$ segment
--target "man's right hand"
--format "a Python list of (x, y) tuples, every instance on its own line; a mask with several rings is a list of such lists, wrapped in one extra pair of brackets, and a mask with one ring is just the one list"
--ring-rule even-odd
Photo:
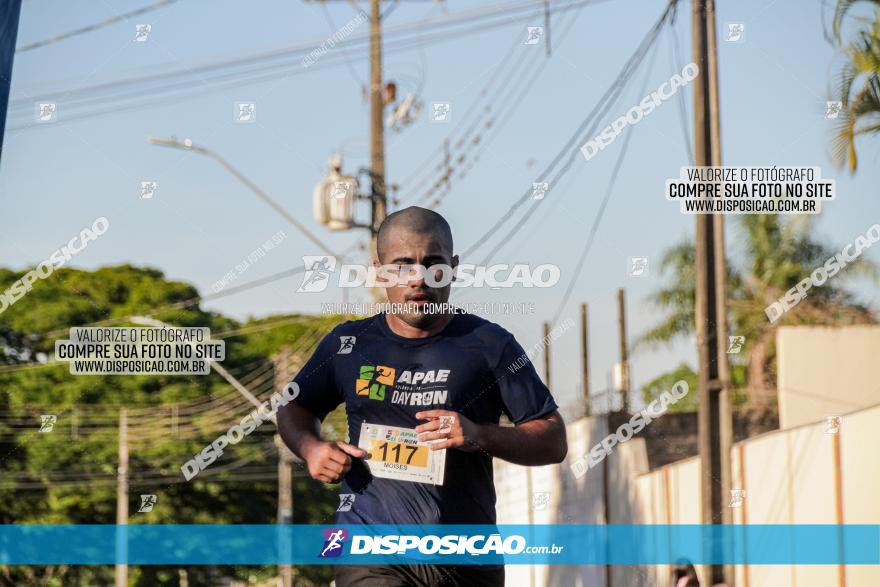
[(328, 442), (324, 441), (318, 441), (310, 446), (303, 457), (307, 464), (309, 472), (312, 478), (327, 483), (338, 483), (351, 468), (352, 464), (352, 458), (363, 458), (369, 455), (366, 451), (353, 445), (339, 441)]

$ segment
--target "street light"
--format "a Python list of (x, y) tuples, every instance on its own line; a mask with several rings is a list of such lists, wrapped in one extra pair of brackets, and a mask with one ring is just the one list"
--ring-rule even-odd
[(215, 152), (205, 147), (196, 145), (188, 138), (181, 142), (175, 137), (168, 139), (151, 136), (146, 137), (148, 143), (156, 145), (197, 152), (207, 156), (216, 161), (246, 186), (255, 194), (275, 210), (290, 223), (298, 229), (324, 252), (335, 257), (339, 256), (323, 243), (300, 222), (251, 181)]

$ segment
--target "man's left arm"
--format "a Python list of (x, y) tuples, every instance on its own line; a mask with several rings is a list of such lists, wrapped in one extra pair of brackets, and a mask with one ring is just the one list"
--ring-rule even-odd
[(502, 426), (490, 424), (477, 424), (458, 413), (446, 410), (427, 410), (416, 414), (417, 419), (430, 421), (415, 427), (421, 441), (438, 440), (431, 446), (432, 450), (455, 448), (468, 452), (482, 451), (490, 455), (519, 465), (532, 466), (544, 465), (562, 462), (567, 454), (567, 443), (564, 423), (558, 411), (511, 426)]

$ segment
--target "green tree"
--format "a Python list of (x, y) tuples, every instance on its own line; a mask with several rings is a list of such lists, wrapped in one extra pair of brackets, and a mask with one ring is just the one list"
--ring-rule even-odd
[[(822, 286), (812, 288), (800, 303), (774, 323), (769, 322), (764, 309), (838, 252), (816, 241), (810, 234), (810, 220), (806, 217), (792, 217), (784, 221), (777, 215), (747, 215), (738, 223), (739, 234), (727, 241), (741, 247), (743, 261), (739, 268), (732, 265), (728, 256), (728, 314), (729, 334), (746, 337), (740, 354), (731, 354), (733, 383), (737, 383), (736, 369), (742, 366), (747, 371), (743, 381), (750, 396), (770, 396), (775, 388), (775, 333), (779, 326), (800, 324), (821, 325), (843, 325), (875, 322), (874, 316), (842, 287), (846, 280), (860, 274), (877, 278), (877, 267), (862, 257), (849, 264)], [(653, 294), (650, 300), (667, 315), (637, 340), (637, 345), (655, 347), (695, 333), (694, 303), (696, 282), (694, 245), (688, 240), (672, 247), (663, 254), (660, 265), (662, 274), (672, 276), (667, 285)]]
[(668, 412), (692, 412), (697, 410), (697, 373), (686, 363), (681, 363), (677, 368), (661, 375), (643, 385), (641, 389), (643, 400), (646, 406), (659, 397), (662, 393), (670, 391), (676, 382), (683, 380), (687, 383), (689, 392), (685, 397), (668, 407)]
[[(266, 400), (273, 389), (272, 357), (285, 345), (296, 346), (303, 357), (341, 317), (277, 316), (242, 323), (199, 308), (197, 291), (191, 284), (166, 280), (161, 271), (124, 265), (89, 271), (64, 268), (35, 283), (28, 293), (0, 314), (0, 523), (115, 523), (118, 411), (124, 405), (130, 413), (130, 523), (275, 523), (277, 502), (277, 461), (272, 424), (263, 424), (243, 441), (224, 450), (222, 457), (190, 482), (181, 482), (180, 466), (252, 409), (220, 376), (133, 375), (123, 376), (70, 375), (66, 364), (47, 361), (57, 339), (67, 339), (70, 326), (98, 323), (126, 326), (130, 316), (147, 315), (177, 326), (204, 326), (227, 343), (223, 366)], [(112, 581), (112, 568), (96, 566), (0, 567), (0, 585), (108, 584)], [(294, 473), (295, 523), (328, 523), (336, 510), (336, 490), (311, 480), (301, 465)], [(213, 585), (217, 574), (240, 578), (273, 576), (276, 570), (269, 567), (189, 567), (189, 585)], [(131, 567), (133, 585), (178, 585), (178, 570), (166, 567)], [(297, 568), (298, 585), (328, 583), (330, 571), (321, 567)], [(150, 515), (137, 514), (141, 493), (157, 494), (158, 501)], [(0, 268), (0, 292), (26, 273)], [(56, 429), (49, 435), (38, 431), (41, 414), (57, 415)], [(183, 406), (176, 436), (166, 415), (174, 405)], [(332, 432), (344, 438), (345, 430), (338, 412), (327, 420)]]
[[(846, 165), (853, 173), (857, 169), (858, 161), (855, 143), (856, 138), (863, 135), (873, 135), (880, 132), (880, 0), (838, 0), (832, 21), (833, 41), (845, 54), (845, 61), (839, 72), (835, 96), (843, 104), (832, 141), (832, 155), (836, 165)], [(873, 18), (856, 18), (860, 26), (850, 41), (843, 39), (843, 23), (853, 7), (863, 1), (874, 5)]]

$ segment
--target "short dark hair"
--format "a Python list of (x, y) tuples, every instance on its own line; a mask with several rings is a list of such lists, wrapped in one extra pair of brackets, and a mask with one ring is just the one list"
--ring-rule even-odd
[(453, 238), (450, 226), (443, 216), (432, 210), (416, 206), (411, 206), (388, 215), (379, 228), (377, 236), (377, 255), (381, 263), (387, 244), (387, 239), (393, 229), (398, 228), (411, 232), (422, 234), (433, 234), (448, 242), (450, 253), (453, 249)]

